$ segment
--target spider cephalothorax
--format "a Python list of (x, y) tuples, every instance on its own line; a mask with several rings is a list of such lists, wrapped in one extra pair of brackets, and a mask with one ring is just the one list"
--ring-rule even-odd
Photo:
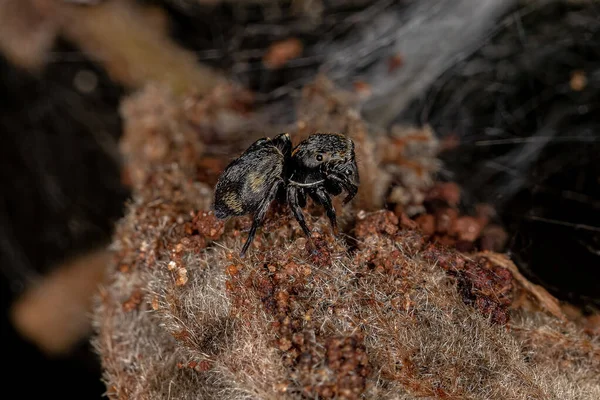
[(248, 238), (241, 251), (243, 257), (253, 239), (257, 229), (262, 223), (271, 203), (277, 199), (281, 199), (287, 202), (305, 234), (310, 238), (310, 232), (301, 209), (306, 205), (306, 195), (310, 196), (315, 202), (324, 206), (333, 229), (337, 230), (336, 214), (330, 198), (344, 192), (348, 193), (343, 203), (349, 202), (358, 192), (359, 178), (355, 157), (354, 144), (351, 139), (339, 134), (313, 134), (292, 149), (291, 140), (288, 134), (280, 134), (273, 139), (263, 138), (252, 144), (241, 156), (230, 163), (220, 177), (216, 186), (214, 206), (216, 217), (221, 218), (253, 214), (253, 222)]

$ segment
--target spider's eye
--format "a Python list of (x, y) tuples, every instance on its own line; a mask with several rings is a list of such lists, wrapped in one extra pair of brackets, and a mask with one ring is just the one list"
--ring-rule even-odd
[(323, 160), (323, 156), (320, 154), (319, 153), (316, 157), (317, 162), (318, 161), (322, 161)]
[(345, 174), (349, 176), (352, 175), (352, 170), (350, 169), (346, 169), (345, 172)]

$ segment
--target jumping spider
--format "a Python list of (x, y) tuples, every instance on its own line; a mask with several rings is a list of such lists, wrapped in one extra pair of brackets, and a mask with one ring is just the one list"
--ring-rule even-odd
[(253, 222), (248, 238), (239, 255), (243, 257), (254, 237), (257, 229), (263, 222), (270, 205), (275, 200), (288, 204), (306, 236), (310, 239), (310, 233), (301, 209), (306, 205), (306, 195), (310, 196), (315, 202), (324, 206), (334, 232), (337, 232), (336, 214), (330, 196), (337, 196), (344, 190), (347, 194), (343, 204), (348, 203), (358, 192), (359, 178), (354, 149), (354, 144), (352, 140), (340, 134), (313, 134), (292, 149), (291, 137), (285, 133), (272, 138), (262, 138), (253, 143), (241, 156), (230, 163), (220, 177), (216, 185), (214, 207), (216, 216), (221, 219), (232, 216), (253, 215)]

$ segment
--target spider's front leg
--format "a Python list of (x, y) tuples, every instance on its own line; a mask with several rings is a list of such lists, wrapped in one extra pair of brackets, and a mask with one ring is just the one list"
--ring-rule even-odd
[(335, 209), (333, 206), (331, 199), (329, 195), (322, 187), (319, 187), (309, 192), (312, 198), (323, 206), (330, 221), (334, 235), (337, 236), (338, 232), (337, 222)]
[(354, 198), (358, 191), (358, 187), (355, 185), (349, 182), (345, 179), (343, 179), (335, 175), (333, 175), (328, 177), (328, 178), (337, 183), (348, 193), (346, 197), (344, 198), (343, 203), (344, 205), (351, 201)]
[(299, 195), (304, 196), (299, 191), (304, 190), (293, 185), (288, 185), (287, 192), (287, 201), (296, 219), (297, 220), (306, 236), (310, 239), (311, 233), (307, 226), (306, 222), (299, 203)]

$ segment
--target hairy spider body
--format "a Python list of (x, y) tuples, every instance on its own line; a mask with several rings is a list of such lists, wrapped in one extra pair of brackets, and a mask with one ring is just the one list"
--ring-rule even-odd
[(216, 186), (214, 206), (216, 217), (223, 219), (233, 216), (253, 214), (253, 222), (248, 238), (239, 255), (244, 256), (259, 227), (263, 222), (270, 205), (274, 200), (287, 202), (306, 236), (310, 238), (310, 232), (301, 209), (306, 205), (306, 197), (310, 196), (315, 202), (323, 206), (335, 233), (337, 229), (336, 215), (330, 197), (338, 195), (345, 191), (347, 195), (343, 203), (349, 202), (357, 193), (359, 181), (358, 171), (355, 159), (354, 144), (351, 139), (339, 134), (319, 134), (311, 135), (292, 150), (291, 140), (288, 134), (280, 134), (273, 139), (263, 138), (252, 144), (243, 154), (228, 165), (220, 177)]

